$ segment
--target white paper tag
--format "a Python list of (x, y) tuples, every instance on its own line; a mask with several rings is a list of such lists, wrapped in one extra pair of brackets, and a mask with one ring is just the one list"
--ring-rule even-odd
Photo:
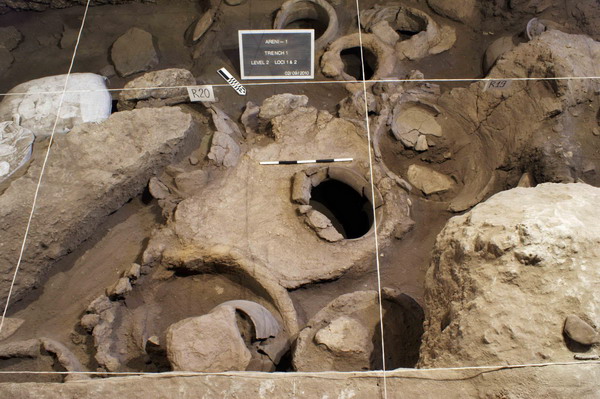
[(188, 94), (191, 102), (216, 102), (212, 85), (203, 85), (201, 86), (193, 86), (187, 87)]

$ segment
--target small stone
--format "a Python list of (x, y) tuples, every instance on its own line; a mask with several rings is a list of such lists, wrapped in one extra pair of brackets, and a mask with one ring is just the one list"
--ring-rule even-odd
[(228, 5), (232, 6), (236, 6), (241, 4), (247, 0), (225, 0), (225, 3)]
[(133, 262), (129, 269), (125, 272), (124, 277), (126, 277), (131, 280), (136, 280), (140, 277), (141, 271), (141, 265), (134, 263)]
[(455, 185), (453, 180), (449, 176), (445, 175), (426, 167), (414, 164), (409, 166), (407, 176), (410, 183), (414, 186), (422, 191), (426, 195), (437, 193), (442, 193), (452, 189)]
[(415, 147), (415, 150), (421, 152), (426, 151), (428, 150), (428, 146), (427, 139), (425, 135), (420, 135), (417, 140)]
[(594, 136), (600, 136), (600, 128), (598, 127), (594, 127), (596, 128), (593, 128), (592, 132)]
[(123, 78), (139, 72), (147, 71), (158, 64), (158, 55), (153, 43), (153, 38), (151, 34), (141, 29), (133, 27), (115, 41), (111, 50), (111, 58), (116, 70)]
[(147, 343), (148, 343), (154, 346), (160, 346), (160, 340), (158, 336), (154, 335), (150, 337), (149, 337), (147, 341)]
[(598, 333), (596, 332), (594, 328), (587, 323), (576, 315), (568, 315), (565, 321), (564, 327), (564, 331), (568, 337), (574, 341), (579, 343), (583, 345), (591, 345), (600, 342)]
[(313, 209), (307, 213), (307, 221), (309, 225), (315, 229), (325, 229), (331, 225), (331, 221), (323, 214)]
[(170, 194), (169, 188), (156, 177), (152, 177), (149, 182), (149, 190), (152, 196), (157, 199), (163, 199), (167, 198)]
[(112, 308), (112, 303), (109, 298), (105, 295), (102, 295), (98, 297), (88, 306), (87, 310), (90, 314), (91, 313), (99, 314), (111, 308)]
[(82, 327), (88, 331), (92, 331), (100, 321), (100, 316), (97, 314), (85, 314), (81, 319), (80, 324)]
[(211, 148), (208, 157), (211, 160), (218, 166), (231, 167), (235, 166), (239, 161), (241, 153), (240, 149), (237, 143), (228, 135), (217, 130), (213, 135)]
[(522, 175), (517, 185), (517, 187), (533, 187), (535, 186), (535, 182), (533, 176), (528, 172)]
[(303, 215), (304, 214), (308, 213), (309, 211), (313, 209), (312, 206), (308, 205), (300, 205), (298, 208), (298, 212)]
[(194, 166), (198, 164), (199, 163), (199, 159), (198, 158), (194, 156), (190, 156), (189, 159), (190, 164)]
[(333, 226), (329, 226), (328, 228), (317, 230), (317, 235), (321, 238), (329, 242), (336, 242), (344, 240), (344, 239), (343, 235), (338, 232)]
[(123, 297), (124, 295), (132, 290), (131, 284), (128, 278), (124, 277), (118, 280), (114, 285), (107, 290), (107, 296), (112, 298), (116, 298)]

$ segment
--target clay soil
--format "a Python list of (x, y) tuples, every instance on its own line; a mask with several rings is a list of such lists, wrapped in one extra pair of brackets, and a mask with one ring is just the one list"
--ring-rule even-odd
[[(44, 336), (62, 342), (81, 358), (90, 370), (95, 370), (92, 339), (77, 323), (88, 304), (119, 278), (121, 273), (133, 262), (138, 262), (152, 230), (163, 222), (158, 205), (144, 196), (133, 199), (99, 226), (94, 236), (56, 264), (40, 286), (19, 302), (12, 304), (7, 316), (22, 318), (26, 322), (7, 342)], [(91, 7), (74, 65), (74, 72), (97, 72), (110, 63), (109, 52), (112, 43), (133, 25), (153, 33), (160, 56), (160, 63), (155, 69), (178, 67), (190, 69), (199, 82), (223, 84), (215, 71), (224, 65), (238, 73), (237, 29), (270, 29), (272, 13), (280, 4), (280, 0), (250, 0), (237, 7), (222, 6), (218, 21), (199, 45), (193, 46), (184, 40), (185, 32), (205, 7), (198, 2), (157, 0), (157, 2)], [(44, 76), (67, 73), (73, 50), (72, 45), (61, 49), (58, 45), (65, 25), (75, 29), (81, 21), (83, 7), (77, 7), (41, 12), (13, 12), (0, 16), (0, 27), (14, 25), (26, 38), (14, 52), (15, 62), (7, 73), (0, 77), (0, 92), (5, 92), (19, 83)], [(422, 302), (425, 276), (435, 238), (452, 214), (446, 211), (446, 204), (427, 199), (413, 192), (411, 216), (415, 222), (413, 230), (380, 252), (381, 282), (383, 286), (395, 288)], [(406, 72), (417, 68), (430, 78), (479, 78), (483, 74), (481, 63), (484, 50), (494, 38), (521, 30), (532, 15), (524, 15), (519, 19), (507, 21), (500, 17), (490, 20), (485, 29), (486, 33), (449, 20), (443, 20), (457, 29), (458, 42), (451, 51), (403, 66)], [(342, 84), (304, 84), (248, 85), (248, 96), (242, 99), (227, 87), (217, 88), (218, 104), (235, 119), (239, 118), (247, 100), (258, 104), (271, 95), (282, 93), (306, 94), (310, 105), (335, 113), (337, 104), (348, 94)], [(168, 283), (156, 288), (156, 296), (135, 295), (131, 307), (159, 305), (170, 321), (210, 308), (207, 303), (214, 301), (214, 292), (195, 288), (194, 276), (176, 276)], [(310, 285), (290, 292), (302, 324), (334, 298), (344, 293), (377, 288), (376, 255), (374, 244), (372, 262), (366, 273), (350, 273), (334, 281)], [(387, 137), (384, 142), (384, 160), (390, 169), (402, 175), (418, 154), (405, 151), (400, 143)], [(0, 360), (0, 370), (30, 369), (47, 370), (55, 368), (52, 364), (15, 363), (9, 360)], [(343, 34), (356, 32), (352, 7), (346, 7), (340, 18)], [(110, 88), (121, 88), (128, 80), (114, 76), (108, 82)], [(202, 287), (221, 283), (235, 290), (235, 281), (200, 281)], [(13, 381), (52, 380), (45, 377), (7, 377)], [(422, 1), (405, 3), (435, 14)], [(447, 82), (439, 84), (446, 90), (469, 82)], [(370, 8), (376, 1), (361, 1), (362, 9)], [(318, 73), (315, 80), (328, 80)], [(567, 17), (556, 13), (557, 23), (562, 18)], [(37, 147), (34, 157), (42, 155)]]

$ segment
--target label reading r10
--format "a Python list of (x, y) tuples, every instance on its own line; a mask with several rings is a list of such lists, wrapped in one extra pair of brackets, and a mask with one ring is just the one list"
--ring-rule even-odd
[(193, 86), (187, 87), (188, 94), (191, 102), (216, 102), (212, 85), (203, 85), (201, 86)]

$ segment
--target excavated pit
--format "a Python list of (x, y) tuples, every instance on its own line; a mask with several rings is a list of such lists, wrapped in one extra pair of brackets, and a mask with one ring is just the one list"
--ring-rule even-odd
[[(377, 68), (377, 57), (368, 48), (363, 48), (362, 53), (360, 47), (353, 47), (342, 50), (340, 54), (342, 60), (344, 64), (344, 72), (358, 80), (368, 80), (372, 78)], [(365, 61), (364, 70), (364, 74), (363, 76), (362, 60), (363, 56)]]
[(372, 204), (363, 196), (347, 184), (336, 180), (331, 179), (323, 182), (312, 189), (311, 193), (311, 197), (309, 205), (329, 218), (336, 229), (345, 239), (354, 239), (359, 238), (368, 233), (372, 226), (373, 222)]

